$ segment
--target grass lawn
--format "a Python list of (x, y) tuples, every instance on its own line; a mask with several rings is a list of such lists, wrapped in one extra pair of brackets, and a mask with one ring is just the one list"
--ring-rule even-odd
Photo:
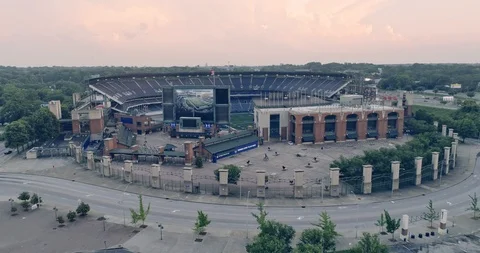
[(455, 113), (455, 110), (440, 108), (432, 107), (417, 105), (413, 105), (413, 113), (421, 109), (426, 111), (434, 115), (435, 116), (444, 116), (448, 115), (449, 116), (453, 114), (451, 113)]
[(243, 130), (247, 129), (249, 125), (252, 125), (253, 127), (254, 121), (254, 117), (253, 113), (234, 113), (232, 114), (231, 115), (231, 119), (230, 126), (236, 129)]

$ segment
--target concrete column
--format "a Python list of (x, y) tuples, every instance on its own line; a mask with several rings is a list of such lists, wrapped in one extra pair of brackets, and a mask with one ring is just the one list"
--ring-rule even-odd
[(447, 215), (448, 213), (446, 209), (442, 209), (440, 215), (440, 224), (438, 230), (438, 234), (442, 235), (445, 234), (446, 234), (447, 228)]
[(330, 168), (330, 196), (333, 197), (339, 197), (340, 193), (339, 178), (340, 173), (340, 169), (338, 168)]
[(186, 167), (187, 166), (191, 166), (193, 162), (193, 156), (194, 152), (193, 151), (194, 143), (191, 141), (188, 141), (184, 142), (185, 162)]
[(372, 190), (372, 165), (363, 165), (363, 194), (371, 194)]
[(444, 158), (445, 162), (444, 160), (445, 168), (445, 174), (446, 176), (449, 172), (449, 167), (450, 153), (451, 147), (444, 147)]
[(123, 176), (122, 174), (123, 180), (124, 180), (129, 183), (133, 182), (132, 181), (132, 177), (133, 163), (131, 160), (126, 160), (124, 161)]
[(457, 149), (457, 144), (456, 142), (452, 142), (451, 153), (453, 154), (451, 155), (453, 160), (452, 163), (452, 167), (454, 168), (456, 167), (456, 163)]
[(438, 123), (438, 121), (434, 121), (433, 124), (438, 130), (439, 121)]
[(453, 136), (454, 129), (453, 128), (449, 128), (448, 135), (449, 137), (453, 137)]
[(416, 157), (415, 159), (416, 177), (416, 181), (415, 185), (420, 185), (422, 181), (422, 165), (423, 157)]
[(409, 216), (407, 215), (403, 215), (401, 221), (401, 231), (400, 238), (403, 242), (404, 240), (408, 241), (408, 234)]
[(219, 191), (219, 195), (222, 196), (228, 196), (229, 192), (228, 187), (228, 170), (226, 169), (220, 169), (219, 172), (219, 184), (220, 182)]
[(193, 180), (193, 175), (192, 168), (188, 167), (184, 167), (183, 169), (184, 181), (184, 192), (188, 193), (192, 193), (193, 189), (193, 183), (192, 178)]
[(458, 133), (453, 133), (453, 137), (454, 139), (457, 143), (458, 145), (458, 140), (459, 138)]
[(151, 167), (151, 187), (157, 189), (161, 188), (160, 187), (161, 178), (160, 177), (161, 168), (160, 164), (152, 164)]
[(447, 125), (442, 125), (442, 130), (441, 135), (443, 136), (447, 136)]
[(80, 164), (81, 162), (82, 164), (82, 148), (80, 146), (76, 146), (75, 149), (75, 158), (76, 162)]
[(433, 179), (434, 181), (437, 180), (438, 176), (438, 170), (439, 156), (439, 152), (432, 152), (432, 157), (433, 173)]
[(68, 145), (69, 149), (69, 155), (73, 157), (75, 156), (75, 145), (73, 141), (69, 141)]
[(392, 180), (392, 190), (394, 191), (399, 189), (399, 178), (400, 166), (400, 162), (398, 161), (393, 161), (391, 162)]
[(110, 156), (104, 156), (102, 157), (102, 161), (103, 175), (106, 177), (110, 177), (111, 175), (111, 160)]
[[(294, 184), (295, 182), (294, 197), (297, 198), (303, 198), (304, 177), (304, 170), (299, 169), (295, 169), (297, 170), (294, 170)], [(323, 183), (322, 186), (323, 188)]]
[(256, 171), (257, 183), (257, 197), (260, 198), (265, 198), (265, 185), (266, 187), (265, 177), (266, 171), (264, 170), (258, 170)]
[(93, 151), (87, 151), (87, 169), (89, 170), (93, 170), (95, 169), (94, 156), (94, 155)]

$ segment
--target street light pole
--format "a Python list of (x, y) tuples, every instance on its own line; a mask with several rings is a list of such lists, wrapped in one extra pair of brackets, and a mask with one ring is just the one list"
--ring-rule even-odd
[[(250, 191), (248, 191), (247, 194), (247, 201), (246, 205), (247, 209), (247, 213), (248, 213), (249, 207), (249, 199)], [(249, 228), (249, 219), (247, 219), (247, 223), (246, 224), (247, 228), (247, 232), (246, 237), (248, 240)]]
[(58, 220), (57, 212), (58, 210), (56, 207), (56, 205), (53, 209), (55, 213), (55, 220)]
[(160, 240), (163, 240), (163, 228), (164, 228), (162, 224), (158, 224), (158, 225), (160, 232)]

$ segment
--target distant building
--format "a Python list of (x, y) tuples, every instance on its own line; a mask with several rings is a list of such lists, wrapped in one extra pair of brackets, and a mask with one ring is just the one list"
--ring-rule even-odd
[(451, 84), (450, 87), (452, 89), (461, 89), (462, 87), (462, 85), (458, 83), (453, 83), (455, 84)]
[(57, 100), (53, 100), (48, 103), (48, 108), (55, 116), (58, 120), (62, 118), (61, 105), (61, 101)]

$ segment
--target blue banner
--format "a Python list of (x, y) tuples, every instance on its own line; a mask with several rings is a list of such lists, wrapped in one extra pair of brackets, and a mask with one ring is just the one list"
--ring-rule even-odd
[(237, 147), (232, 150), (230, 150), (223, 152), (218, 153), (213, 155), (214, 156), (212, 160), (215, 162), (219, 159), (233, 155), (250, 150), (258, 147), (258, 142), (256, 141), (251, 143), (250, 143), (240, 146)]

